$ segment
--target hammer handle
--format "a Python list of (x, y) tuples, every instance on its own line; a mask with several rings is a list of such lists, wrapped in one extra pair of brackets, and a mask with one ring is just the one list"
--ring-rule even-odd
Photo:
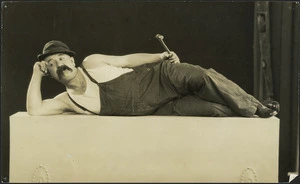
[(164, 42), (161, 38), (158, 38), (159, 41), (167, 52), (170, 54), (171, 52), (168, 48)]
[(154, 37), (157, 39), (158, 39), (158, 40), (164, 48), (169, 54), (171, 53), (167, 46), (166, 45), (163, 40), (164, 37), (162, 35), (158, 34)]

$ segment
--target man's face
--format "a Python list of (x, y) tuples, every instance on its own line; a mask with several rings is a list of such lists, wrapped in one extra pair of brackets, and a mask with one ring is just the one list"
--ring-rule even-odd
[(47, 67), (48, 71), (53, 78), (58, 81), (62, 83), (66, 83), (75, 77), (77, 72), (77, 68), (75, 66), (74, 58), (69, 56), (69, 55), (61, 53), (57, 53), (59, 54), (54, 54), (47, 57), (43, 60), (47, 63)]

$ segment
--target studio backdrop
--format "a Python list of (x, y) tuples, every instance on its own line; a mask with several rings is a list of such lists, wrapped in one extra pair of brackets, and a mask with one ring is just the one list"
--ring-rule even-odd
[[(9, 181), (9, 116), (19, 111), (26, 111), (26, 98), (27, 88), (31, 77), (33, 64), (37, 61), (36, 57), (42, 50), (45, 43), (51, 40), (61, 40), (77, 53), (75, 60), (78, 66), (87, 55), (96, 53), (118, 55), (142, 52), (147, 53), (155, 53), (164, 52), (163, 48), (155, 38), (155, 34), (162, 34), (169, 49), (177, 53), (181, 61), (199, 65), (205, 68), (213, 68), (239, 85), (250, 94), (254, 94), (254, 30), (254, 2), (193, 2), (133, 1), (75, 2), (11, 2), (2, 3), (2, 21), (1, 80), (1, 170), (2, 181)], [(42, 93), (44, 98), (51, 98), (60, 92), (65, 91), (64, 86), (49, 78), (44, 78), (42, 85)], [(292, 154), (285, 151), (279, 151), (284, 153), (284, 157), (280, 158), (280, 180), (286, 180), (286, 172), (291, 170), (293, 161)], [(275, 87), (277, 92), (280, 88), (282, 80), (276, 79)], [(293, 140), (286, 132), (281, 139), (288, 140)], [(285, 145), (284, 149), (290, 149), (292, 145)], [(281, 24), (273, 29), (282, 29)], [(287, 122), (280, 122), (287, 124), (291, 123), (288, 119)], [(284, 36), (280, 31), (278, 37)], [(274, 41), (279, 41), (274, 35)], [(275, 98), (279, 99), (278, 93)], [(280, 117), (283, 121), (285, 117)], [(283, 6), (279, 3), (278, 7)]]

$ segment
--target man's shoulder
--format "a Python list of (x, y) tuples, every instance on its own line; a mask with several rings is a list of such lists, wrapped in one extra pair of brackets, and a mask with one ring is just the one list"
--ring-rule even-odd
[[(55, 99), (67, 105), (68, 107), (73, 107), (74, 104), (73, 103), (70, 98), (70, 96), (69, 96), (67, 91), (63, 92), (59, 94), (57, 96), (56, 95), (54, 99)], [(70, 108), (72, 109), (74, 108)]]
[(85, 57), (83, 61), (84, 62), (90, 62), (96, 60), (100, 60), (106, 57), (106, 55), (97, 53), (93, 54), (91, 54)]
[(54, 97), (54, 99), (67, 103), (69, 101), (69, 97), (67, 92), (65, 92), (67, 91), (63, 92)]
[(87, 56), (86, 56), (83, 61), (82, 63), (85, 64), (83, 63), (88, 63), (93, 61), (93, 60), (97, 59), (97, 54), (92, 54)]
[(92, 68), (99, 67), (103, 65), (107, 65), (104, 63), (104, 59), (105, 55), (99, 54), (92, 54), (88, 56), (83, 60), (82, 65), (83, 67), (87, 69)]

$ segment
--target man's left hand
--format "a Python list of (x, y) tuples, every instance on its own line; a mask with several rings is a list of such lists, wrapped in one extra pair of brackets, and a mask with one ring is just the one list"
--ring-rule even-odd
[(163, 61), (166, 61), (172, 63), (180, 63), (180, 59), (179, 58), (175, 52), (171, 51), (170, 53), (166, 52), (162, 53), (162, 57)]

